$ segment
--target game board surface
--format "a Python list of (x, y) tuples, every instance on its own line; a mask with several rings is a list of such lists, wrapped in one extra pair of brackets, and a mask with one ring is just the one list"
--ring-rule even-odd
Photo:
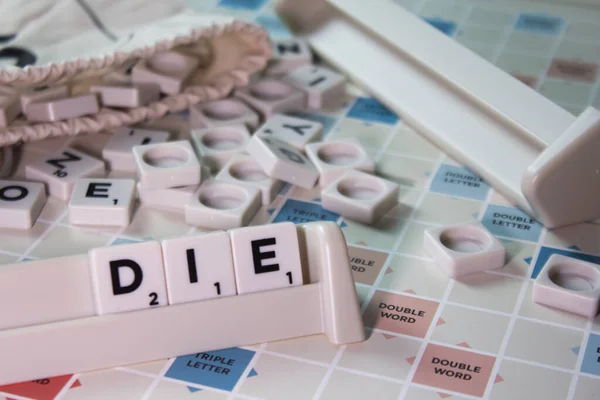
[[(589, 223), (549, 231), (510, 204), (484, 182), (431, 145), (375, 100), (351, 85), (347, 100), (342, 109), (300, 114), (324, 123), (326, 139), (357, 138), (377, 161), (378, 174), (401, 184), (400, 205), (375, 226), (365, 226), (321, 209), (318, 188), (313, 190), (285, 187), (273, 203), (259, 212), (252, 224), (285, 221), (333, 220), (340, 224), (348, 242), (356, 284), (369, 334), (365, 343), (338, 347), (331, 345), (323, 335), (210, 352), (200, 364), (196, 354), (177, 358), (95, 372), (57, 377), (2, 387), (0, 396), (15, 399), (103, 399), (394, 399), (421, 400), (483, 398), (492, 399), (592, 399), (600, 395), (600, 318), (589, 320), (532, 303), (532, 282), (549, 255), (557, 253), (600, 263), (600, 225)], [(524, 1), (402, 0), (401, 4), (479, 54), (576, 114), (589, 104), (600, 108), (600, 12)], [(182, 213), (139, 206), (131, 225), (124, 229), (75, 227), (67, 224), (65, 203), (51, 197), (33, 229), (23, 234), (0, 229), (0, 264), (86, 252), (90, 248), (144, 240), (179, 236), (198, 230), (186, 224)], [(421, 243), (424, 228), (478, 219), (503, 241), (510, 258), (502, 269), (449, 280), (422, 250)], [(263, 24), (275, 38), (290, 35), (266, 0), (189, 0), (193, 9), (233, 14)], [(64, 138), (27, 145), (16, 177), (23, 177), (23, 164), (66, 143)], [(185, 114), (178, 114), (153, 124), (178, 132), (185, 139), (188, 126)], [(77, 138), (76, 146), (98, 155), (107, 135)], [(229, 374), (220, 373), (216, 356), (230, 364)]]

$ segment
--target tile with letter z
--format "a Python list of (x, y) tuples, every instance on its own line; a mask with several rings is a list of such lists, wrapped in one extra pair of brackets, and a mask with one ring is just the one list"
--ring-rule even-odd
[(231, 245), (229, 235), (223, 230), (209, 233), (164, 240), (162, 246), (168, 294), (169, 304), (173, 304), (235, 295), (236, 291)]

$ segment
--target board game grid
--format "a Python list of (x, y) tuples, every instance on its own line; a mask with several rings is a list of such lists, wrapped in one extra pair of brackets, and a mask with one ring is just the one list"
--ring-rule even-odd
[[(285, 186), (275, 201), (257, 214), (251, 225), (280, 221), (302, 222), (333, 219), (341, 226), (348, 242), (355, 281), (368, 331), (367, 342), (336, 348), (321, 335), (197, 354), (107, 370), (51, 378), (0, 387), (0, 399), (134, 399), (361, 399), (365, 398), (418, 400), (457, 399), (592, 399), (600, 393), (600, 318), (589, 320), (532, 303), (532, 283), (547, 258), (553, 253), (566, 254), (600, 264), (600, 225), (593, 223), (548, 230), (512, 205), (478, 177), (432, 146), (391, 112), (352, 84), (343, 108), (298, 114), (324, 123), (326, 139), (357, 138), (377, 161), (377, 174), (401, 184), (400, 205), (372, 227), (344, 219), (320, 207), (319, 189), (309, 190)], [(588, 105), (600, 106), (600, 12), (540, 3), (456, 0), (406, 0), (396, 1), (469, 48), (577, 115)], [(34, 227), (29, 233), (0, 230), (0, 264), (82, 253), (94, 247), (179, 236), (198, 231), (185, 223), (182, 213), (139, 206), (131, 224), (124, 229), (75, 227), (68, 224), (65, 203), (51, 197)], [(509, 256), (507, 265), (499, 270), (473, 274), (454, 280), (445, 276), (422, 249), (423, 229), (475, 219), (479, 220), (504, 243)], [(266, 0), (188, 0), (195, 10), (232, 14), (264, 25), (275, 38), (292, 35), (273, 12), (273, 4)], [(62, 138), (26, 145), (16, 176), (23, 178), (23, 164), (63, 145), (70, 139)], [(187, 138), (187, 114), (179, 113), (152, 124), (174, 130), (180, 138)], [(109, 136), (100, 134), (75, 139), (74, 146), (97, 156)]]

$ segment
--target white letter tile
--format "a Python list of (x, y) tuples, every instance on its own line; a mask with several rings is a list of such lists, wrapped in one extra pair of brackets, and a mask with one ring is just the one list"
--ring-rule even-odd
[(346, 81), (343, 76), (325, 67), (308, 65), (309, 66), (303, 66), (291, 72), (284, 80), (286, 82), (300, 90), (306, 93), (307, 104), (305, 105), (310, 109), (321, 109), (336, 106), (343, 103), (345, 97)]
[(35, 88), (25, 92), (20, 95), (20, 99), (21, 105), (22, 110), (26, 110), (28, 105), (32, 103), (42, 102), (46, 102), (52, 100), (64, 98), (68, 97), (69, 93), (68, 89), (66, 85), (57, 85), (52, 87), (44, 86)]
[(295, 286), (303, 284), (303, 278), (296, 225), (289, 222), (278, 223), (230, 230), (229, 234), (231, 238), (234, 264), (238, 294), (270, 290)]
[(39, 215), (46, 201), (46, 192), (43, 183), (31, 182), (0, 180), (0, 228), (7, 228), (27, 230), (33, 226)]
[(71, 147), (65, 147), (51, 154), (42, 156), (40, 161), (30, 164), (25, 167), (25, 175), (28, 180), (46, 182), (48, 193), (65, 201), (69, 199), (76, 179), (88, 177), (101, 178), (105, 176), (105, 166), (103, 162), (82, 152)]
[(140, 243), (119, 245), (92, 249), (89, 254), (96, 311), (98, 315), (102, 315), (143, 309), (168, 305), (161, 246), (158, 241), (150, 241)]
[(99, 109), (98, 97), (94, 94), (88, 94), (86, 95), (51, 100), (43, 102), (30, 103), (24, 111), (27, 120), (35, 122), (43, 122), (56, 121), (79, 117), (98, 113)]
[(126, 226), (130, 223), (132, 215), (135, 197), (135, 181), (128, 179), (79, 179), (75, 184), (69, 204), (68, 218), (70, 223), (76, 225), (121, 226)]
[(163, 256), (169, 300), (169, 304), (174, 304), (235, 295), (236, 289), (231, 246), (229, 235), (223, 231), (218, 231), (207, 233), (162, 241)]
[(312, 62), (312, 53), (307, 43), (303, 40), (292, 38), (294, 39), (286, 39), (274, 40), (273, 45), (273, 58), (270, 60), (269, 65), (266, 70), (266, 75), (274, 77), (280, 77), (288, 73), (301, 66), (309, 64)]
[(269, 137), (283, 141), (291, 145), (302, 152), (308, 143), (319, 140), (322, 132), (323, 126), (321, 123), (305, 119), (279, 114), (275, 114), (268, 119), (257, 131), (255, 134), (264, 137), (269, 138)]
[(308, 158), (295, 148), (287, 143), (274, 139), (262, 137), (255, 134), (248, 144), (246, 151), (258, 162), (269, 177), (308, 189), (310, 189), (314, 187), (319, 176), (319, 172)]

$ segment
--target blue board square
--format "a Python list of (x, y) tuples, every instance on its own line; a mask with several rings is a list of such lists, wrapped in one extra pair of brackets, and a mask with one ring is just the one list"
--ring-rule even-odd
[(554, 35), (558, 35), (564, 28), (565, 22), (562, 18), (544, 14), (521, 13), (519, 16), (515, 24), (515, 30), (525, 31), (530, 33)]
[(366, 121), (394, 125), (399, 120), (398, 116), (391, 111), (378, 101), (372, 98), (359, 97), (348, 113), (348, 117)]
[(581, 372), (592, 374), (600, 376), (600, 335), (596, 334), (590, 334), (581, 368)]
[(452, 21), (445, 20), (437, 18), (424, 18), (425, 21), (440, 31), (449, 36), (453, 36), (456, 31), (457, 27), (456, 23)]
[(491, 233), (495, 235), (522, 240), (537, 242), (542, 230), (542, 225), (524, 212), (518, 209), (511, 207), (495, 205), (489, 205), (486, 210), (482, 220), (482, 222)]
[(296, 224), (319, 221), (336, 221), (339, 219), (339, 215), (323, 209), (322, 207), (317, 204), (290, 199), (288, 199), (279, 212), (273, 221), (274, 223), (281, 222), (292, 222)]
[(442, 164), (438, 170), (432, 182), (430, 190), (432, 192), (444, 194), (457, 197), (461, 197), (478, 200), (485, 200), (490, 189), (489, 185), (476, 175), (464, 167)]
[(538, 254), (534, 268), (532, 272), (532, 278), (536, 279), (539, 273), (551, 255), (556, 254), (578, 259), (584, 261), (600, 265), (600, 256), (596, 256), (582, 253), (579, 253), (567, 250), (557, 249), (543, 246), (540, 250)]
[(239, 348), (231, 348), (222, 350), (193, 354), (179, 357), (178, 356), (165, 375), (166, 377), (215, 388), (228, 391), (233, 389), (254, 356), (255, 352)]
[(221, 0), (218, 4), (218, 6), (248, 10), (257, 10), (265, 4), (266, 0)]

